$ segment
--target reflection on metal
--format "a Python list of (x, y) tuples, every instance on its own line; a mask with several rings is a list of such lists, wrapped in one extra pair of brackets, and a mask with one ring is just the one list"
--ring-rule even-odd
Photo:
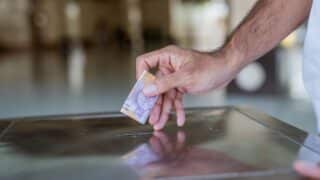
[(0, 154), (3, 158), (0, 165), (7, 168), (0, 169), (1, 179), (21, 179), (27, 175), (37, 179), (67, 179), (71, 176), (77, 179), (159, 179), (284, 179), (299, 179), (291, 168), (291, 164), (296, 159), (301, 147), (307, 153), (319, 158), (319, 152), (311, 150), (315, 148), (313, 143), (304, 144), (307, 133), (282, 123), (277, 120), (250, 110), (231, 108), (226, 107), (213, 109), (191, 109), (187, 111), (187, 122), (185, 127), (177, 129), (174, 114), (165, 130), (161, 132), (153, 132), (151, 127), (138, 125), (133, 121), (116, 113), (66, 116), (29, 118), (25, 119), (15, 119), (13, 125), (9, 125), (8, 121), (1, 121), (0, 126), (2, 133), (0, 140)]

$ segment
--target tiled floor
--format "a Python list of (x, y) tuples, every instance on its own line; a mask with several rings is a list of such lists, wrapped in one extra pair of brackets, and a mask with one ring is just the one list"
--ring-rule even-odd
[[(0, 118), (8, 118), (30, 116), (82, 113), (92, 112), (113, 111), (118, 111), (131, 88), (135, 80), (135, 55), (131, 54), (127, 51), (123, 51), (118, 49), (108, 50), (91, 50), (85, 53), (79, 49), (77, 49), (65, 57), (60, 56), (57, 52), (49, 52), (33, 54), (28, 52), (4, 54), (0, 55)], [(186, 97), (186, 107), (213, 106), (231, 104), (251, 106), (305, 130), (315, 133), (315, 118), (312, 109), (311, 103), (303, 100), (294, 100), (282, 97), (255, 97), (233, 96), (225, 98), (223, 92), (219, 91), (200, 96)]]

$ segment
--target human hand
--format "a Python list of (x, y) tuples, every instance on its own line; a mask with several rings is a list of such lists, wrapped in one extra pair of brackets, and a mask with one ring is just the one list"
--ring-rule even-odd
[(294, 168), (296, 171), (298, 173), (303, 176), (310, 178), (316, 179), (320, 179), (320, 166), (318, 164), (314, 164), (302, 161), (298, 161), (294, 163)]
[(155, 130), (161, 130), (165, 125), (168, 120), (171, 110), (174, 106), (177, 116), (177, 123), (180, 127), (184, 125), (185, 121), (185, 114), (182, 101), (184, 94), (197, 94), (207, 92), (214, 89), (223, 87), (231, 81), (240, 70), (235, 62), (233, 57), (229, 56), (221, 50), (213, 53), (204, 53), (192, 50), (188, 50), (173, 46), (168, 46), (168, 47), (152, 52), (146, 54), (138, 57), (136, 66), (137, 76), (138, 78), (145, 70), (148, 71), (153, 68), (157, 68), (161, 75), (156, 79), (155, 83), (145, 87), (143, 91), (146, 96), (153, 96), (160, 95), (158, 100), (150, 115), (149, 122), (153, 126)]

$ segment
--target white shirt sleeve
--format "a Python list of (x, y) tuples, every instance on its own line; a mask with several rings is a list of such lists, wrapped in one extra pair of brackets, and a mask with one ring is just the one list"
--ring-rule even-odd
[(313, 2), (311, 11), (308, 23), (308, 27), (306, 37), (304, 48), (304, 56), (303, 67), (304, 83), (307, 90), (309, 94), (313, 101), (314, 107), (318, 122), (318, 132), (320, 132), (320, 0), (314, 0)]

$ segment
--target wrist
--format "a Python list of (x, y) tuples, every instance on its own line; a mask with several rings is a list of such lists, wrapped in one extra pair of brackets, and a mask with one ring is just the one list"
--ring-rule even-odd
[(227, 44), (221, 48), (213, 53), (215, 55), (213, 56), (218, 56), (219, 58), (220, 59), (226, 63), (226, 65), (230, 71), (237, 73), (241, 71), (242, 68), (246, 65), (244, 61), (243, 54), (230, 44)]

